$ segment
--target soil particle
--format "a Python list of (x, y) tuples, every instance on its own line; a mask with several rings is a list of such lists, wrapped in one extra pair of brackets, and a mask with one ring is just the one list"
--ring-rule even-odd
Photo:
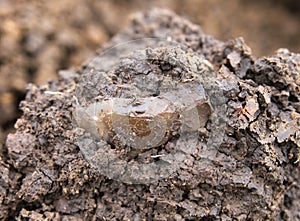
[[(182, 44), (198, 56), (207, 60), (219, 81), (226, 100), (226, 126), (220, 144), (212, 151), (204, 134), (213, 134), (213, 125), (208, 122), (202, 132), (204, 138), (197, 143), (197, 149), (192, 149), (194, 144), (177, 143), (194, 150), (190, 155), (186, 155), (175, 174), (160, 180), (147, 184), (126, 184), (103, 175), (88, 162), (77, 144), (71, 116), (74, 109), (74, 101), (75, 89), (86, 67), (86, 62), (77, 72), (71, 71), (61, 73), (58, 79), (38, 86), (30, 84), (25, 100), (20, 104), (23, 114), (16, 124), (16, 133), (9, 135), (3, 152), (7, 153), (0, 160), (1, 173), (0, 204), (1, 211), (0, 218), (6, 220), (98, 220), (246, 220), (299, 220), (300, 188), (299, 178), (300, 145), (299, 90), (300, 56), (282, 48), (273, 56), (255, 59), (250, 49), (241, 38), (225, 42), (217, 40), (207, 35), (197, 26), (167, 10), (156, 10), (135, 15), (130, 26), (116, 36), (108, 43), (107, 47), (129, 40), (147, 37), (169, 38)], [(90, 82), (89, 88), (97, 83), (96, 96), (110, 79), (105, 78)], [(120, 76), (116, 79), (126, 81), (126, 76)], [(210, 94), (211, 99), (217, 99), (217, 94)], [(162, 72), (169, 71), (168, 67), (164, 66)]]

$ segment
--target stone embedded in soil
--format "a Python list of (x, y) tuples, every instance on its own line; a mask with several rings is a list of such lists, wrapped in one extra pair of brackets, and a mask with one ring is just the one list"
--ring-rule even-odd
[(203, 33), (200, 28), (168, 11), (155, 10), (134, 16), (131, 26), (113, 38), (109, 44), (110, 46), (129, 40), (146, 37), (170, 38), (187, 46), (200, 57), (201, 55), (212, 64), (212, 68), (220, 79), (222, 89), (226, 98), (226, 126), (221, 144), (213, 151), (208, 148), (206, 136), (212, 133), (209, 122), (201, 132), (201, 146), (189, 155), (185, 155), (184, 162), (176, 173), (169, 177), (149, 184), (131, 185), (109, 179), (90, 166), (76, 144), (71, 114), (74, 109), (73, 102), (76, 85), (84, 67), (75, 72), (63, 75), (57, 80), (38, 86), (30, 85), (25, 101), (20, 104), (24, 115), (16, 122), (17, 133), (9, 135), (0, 160), (0, 165), (2, 173), (0, 177), (1, 187), (0, 197), (1, 219), (45, 219), (64, 220), (82, 219), (86, 220), (101, 219), (111, 220), (126, 219), (168, 220), (174, 218), (196, 220), (202, 219), (221, 220), (239, 219), (244, 220), (299, 220), (300, 191), (299, 174), (300, 144), (299, 91), (300, 55), (292, 53), (287, 50), (280, 50), (270, 57), (255, 59), (242, 39), (221, 42)]
[[(198, 142), (198, 130), (205, 127), (210, 117), (213, 108), (217, 109), (225, 104), (225, 99), (209, 97), (221, 91), (217, 86), (219, 81), (215, 76), (209, 62), (195, 54), (182, 50), (178, 45), (170, 45), (169, 42), (156, 40), (154, 44), (148, 39), (129, 42), (128, 44), (123, 44), (120, 50), (117, 46), (112, 49), (113, 53), (108, 52), (95, 58), (97, 66), (92, 62), (86, 68), (82, 77), (77, 84), (76, 97), (79, 103), (75, 105), (74, 116), (77, 139), (77, 144), (88, 162), (101, 173), (107, 177), (131, 184), (144, 184), (167, 178), (178, 169), (185, 158), (185, 154), (195, 154), (202, 145)], [(106, 70), (103, 61), (107, 61), (107, 54), (118, 54), (124, 52), (124, 45), (131, 50), (136, 44), (147, 49), (134, 51), (122, 57)], [(222, 128), (211, 123), (210, 130), (220, 137), (224, 133), (218, 133)], [(96, 82), (99, 89), (95, 91), (94, 81), (90, 79), (107, 79)], [(214, 112), (219, 121), (226, 116)], [(165, 42), (168, 46), (161, 47)], [(207, 141), (207, 146), (211, 145)]]

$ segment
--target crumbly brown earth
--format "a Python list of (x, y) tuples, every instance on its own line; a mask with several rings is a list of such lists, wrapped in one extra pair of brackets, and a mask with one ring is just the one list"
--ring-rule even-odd
[(206, 32), (222, 40), (232, 39), (238, 36), (243, 36), (256, 55), (268, 55), (278, 48), (284, 47), (296, 52), (300, 50), (300, 24), (299, 15), (300, 9), (298, 0), (229, 0), (225, 1), (219, 0), (186, 0), (183, 5), (181, 0), (159, 0), (148, 1), (130, 0), (126, 1), (118, 0), (60, 0), (44, 1), (0, 0), (0, 122), (0, 143), (3, 144), (9, 131), (14, 131), (13, 126), (21, 113), (18, 107), (19, 103), (25, 96), (27, 83), (40, 83), (57, 77), (58, 70), (69, 68), (79, 65), (110, 37), (125, 27), (128, 22), (129, 14), (135, 11), (155, 7), (167, 7), (186, 17), (197, 24), (201, 25)]
[[(150, 184), (127, 184), (109, 179), (91, 167), (76, 144), (74, 130), (71, 117), (76, 86), (85, 66), (77, 71), (60, 72), (59, 78), (38, 86), (30, 84), (25, 100), (21, 102), (22, 115), (15, 124), (16, 132), (9, 135), (1, 156), (0, 197), (1, 219), (8, 220), (186, 220), (300, 220), (300, 175), (299, 171), (300, 151), (300, 92), (300, 55), (292, 53), (285, 49), (279, 50), (272, 56), (255, 59), (250, 49), (241, 38), (224, 42), (207, 35), (197, 26), (168, 11), (156, 10), (150, 12), (136, 15), (128, 28), (114, 37), (107, 46), (111, 46), (117, 43), (139, 38), (150, 37), (171, 38), (189, 47), (199, 56), (203, 56), (213, 64), (214, 71), (221, 77), (224, 90), (227, 98), (228, 120), (224, 138), (221, 145), (216, 149), (217, 153), (216, 158), (209, 162), (196, 157), (188, 157), (175, 175)], [(58, 92), (53, 94), (47, 91)]]

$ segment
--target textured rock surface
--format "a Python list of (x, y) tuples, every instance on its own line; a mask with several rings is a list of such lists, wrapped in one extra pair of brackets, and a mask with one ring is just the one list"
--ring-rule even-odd
[(204, 161), (195, 157), (187, 158), (176, 175), (148, 185), (130, 185), (108, 179), (92, 168), (85, 160), (79, 148), (75, 143), (75, 138), (71, 117), (76, 85), (84, 66), (76, 73), (72, 71), (61, 72), (59, 79), (40, 86), (29, 85), (26, 99), (21, 104), (23, 115), (16, 123), (17, 132), (8, 136), (5, 149), (1, 159), (1, 186), (0, 197), (1, 219), (14, 219), (22, 220), (28, 218), (35, 220), (51, 219), (56, 220), (93, 220), (97, 218), (101, 220), (215, 220), (230, 220), (234, 218), (242, 220), (300, 220), (299, 162), (300, 156), (300, 91), (300, 55), (291, 53), (287, 50), (278, 50), (276, 54), (270, 57), (255, 59), (250, 49), (241, 38), (226, 42), (222, 42), (204, 34), (200, 28), (170, 12), (157, 10), (144, 14), (137, 14), (128, 28), (113, 38), (108, 46), (124, 41), (147, 37), (170, 38), (189, 47), (199, 56), (204, 56), (213, 66), (214, 70), (222, 80), (222, 84), (227, 98), (228, 120), (224, 140), (217, 150), (217, 155), (214, 161)]

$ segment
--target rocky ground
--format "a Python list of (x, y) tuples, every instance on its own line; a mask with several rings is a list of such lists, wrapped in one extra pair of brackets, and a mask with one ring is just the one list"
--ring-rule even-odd
[[(22, 114), (15, 126), (16, 132), (9, 135), (1, 155), (1, 219), (32, 220), (230, 220), (300, 220), (299, 166), (300, 152), (300, 98), (299, 89), (300, 55), (286, 49), (282, 49), (267, 57), (256, 58), (250, 49), (241, 38), (225, 41), (220, 41), (204, 33), (202, 29), (169, 11), (155, 10), (150, 12), (136, 14), (132, 19), (131, 24), (107, 43), (104, 48), (126, 41), (148, 37), (169, 38), (186, 46), (174, 54), (166, 49), (148, 54), (149, 67), (129, 65), (130, 58), (105, 78), (108, 82), (96, 81), (99, 74), (97, 58), (86, 63), (76, 70), (61, 72), (57, 79), (38, 85), (32, 84), (27, 87), (28, 91), (25, 100), (20, 103)], [(184, 149), (192, 147), (191, 151), (183, 159), (175, 172), (163, 179), (147, 183), (136, 183), (122, 182), (112, 175), (103, 175), (102, 170), (96, 167), (104, 160), (100, 147), (108, 148), (105, 156), (110, 157), (114, 154), (125, 154), (117, 148), (117, 143), (108, 143), (104, 145), (87, 133), (84, 138), (89, 143), (88, 150), (84, 151), (87, 146), (80, 145), (71, 117), (76, 107), (78, 93), (77, 89), (88, 88), (92, 91), (86, 95), (86, 100), (95, 101), (100, 97), (113, 98), (118, 96), (120, 84), (122, 89), (134, 85), (135, 73), (147, 76), (154, 70), (158, 70), (158, 76), (166, 77), (171, 76), (180, 82), (194, 82), (193, 74), (198, 73), (200, 77), (210, 73), (208, 82), (219, 82), (215, 84), (225, 100), (224, 119), (225, 125), (220, 143), (211, 150), (208, 139), (214, 132), (214, 123), (211, 119), (203, 125), (199, 131), (199, 140), (192, 144), (183, 142), (177, 137), (170, 138), (154, 152), (160, 154), (172, 151), (173, 143)], [(129, 159), (131, 163), (149, 157), (146, 153), (137, 153), (137, 157)], [(59, 47), (54, 50), (66, 50), (68, 65), (74, 52)], [(80, 77), (92, 72), (94, 79), (82, 81)], [(101, 35), (103, 38), (95, 40), (95, 44), (104, 41), (106, 35)], [(209, 98), (213, 101), (216, 95), (208, 93)], [(148, 161), (155, 164), (161, 162), (151, 159)], [(100, 37), (100, 29), (98, 33), (91, 39)], [(138, 58), (138, 54), (133, 54), (131, 59)], [(48, 37), (55, 40), (57, 35)], [(179, 63), (183, 63), (185, 68), (180, 67)], [(204, 89), (208, 85), (202, 82)], [(90, 89), (97, 87), (96, 92)], [(32, 43), (40, 42), (35, 39)], [(15, 64), (12, 68), (20, 67)], [(38, 73), (38, 66), (34, 72)], [(31, 41), (26, 38), (24, 42)]]

